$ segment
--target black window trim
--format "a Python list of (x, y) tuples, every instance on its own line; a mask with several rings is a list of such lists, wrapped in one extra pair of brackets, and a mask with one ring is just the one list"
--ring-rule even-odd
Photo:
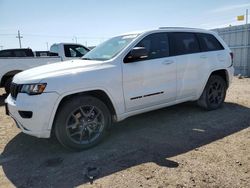
[[(207, 33), (197, 32), (196, 34), (199, 44), (201, 53), (202, 52), (211, 52), (225, 50), (224, 46), (223, 46), (219, 40), (212, 34), (211, 33)], [(202, 50), (202, 47), (199, 35), (209, 35), (213, 37), (218, 43), (220, 45), (221, 49), (209, 50)]]
[[(197, 40), (198, 45), (199, 49), (199, 51), (197, 52), (195, 52), (183, 54), (176, 55), (174, 51), (175, 50), (174, 48), (174, 44), (171, 44), (170, 42), (170, 55), (171, 57), (178, 56), (193, 54), (201, 53), (201, 51), (202, 53), (201, 48), (198, 37), (197, 36), (197, 32), (180, 31), (179, 31), (173, 31), (169, 32), (170, 34), (171, 37), (171, 34), (178, 33), (189, 33), (194, 35), (196, 40)], [(172, 42), (173, 42), (172, 38), (171, 41)], [(170, 36), (169, 39), (171, 38)]]
[[(133, 48), (137, 45), (145, 38), (152, 34), (164, 33), (167, 34), (169, 51), (169, 55), (165, 57), (163, 57), (151, 59), (132, 61), (134, 62), (147, 61), (151, 60), (164, 58), (178, 56), (193, 54), (196, 54), (206, 52), (212, 52), (216, 51), (225, 50), (224, 46), (221, 43), (213, 34), (209, 33), (198, 32), (180, 31), (166, 31), (162, 32), (157, 32), (151, 33), (145, 36), (129, 50), (125, 56), (124, 55), (123, 61), (123, 63), (125, 59), (132, 49)], [(173, 38), (171, 40), (171, 35), (175, 33), (190, 33), (194, 35), (199, 47), (199, 51), (198, 52), (188, 53), (184, 54), (176, 55), (174, 51)], [(202, 47), (200, 39), (199, 34), (211, 35), (211, 36), (215, 38), (215, 39), (219, 44), (221, 48), (220, 50), (207, 50), (209, 51), (202, 50)]]
[(128, 63), (125, 63), (125, 59), (129, 54), (131, 50), (143, 40), (147, 37), (153, 34), (165, 33), (167, 35), (168, 49), (168, 56), (164, 57), (149, 59), (145, 59), (137, 60), (130, 63), (133, 63), (143, 61), (147, 61), (152, 60), (166, 58), (171, 57), (170, 52), (170, 42), (169, 37), (170, 39), (169, 34), (171, 32), (166, 31), (162, 32), (156, 32), (150, 33), (145, 36), (141, 39), (132, 47), (131, 48), (126, 54), (123, 59), (123, 63), (126, 64)]

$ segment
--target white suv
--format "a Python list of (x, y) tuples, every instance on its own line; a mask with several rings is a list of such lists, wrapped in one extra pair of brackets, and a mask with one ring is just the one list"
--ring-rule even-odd
[(6, 100), (6, 112), (15, 120), (17, 125), (24, 133), (43, 138), (49, 138), (53, 131), (60, 143), (67, 147), (79, 150), (91, 147), (99, 142), (113, 122), (121, 121), (127, 117), (187, 101), (198, 101), (199, 105), (208, 110), (213, 110), (218, 108), (223, 104), (227, 89), (231, 82), (234, 70), (232, 64), (233, 56), (230, 50), (220, 37), (215, 33), (207, 30), (184, 28), (161, 28), (154, 30), (130, 33), (114, 37), (99, 45), (80, 59), (62, 63), (42, 66), (19, 73), (14, 77), (11, 87), (11, 93)]

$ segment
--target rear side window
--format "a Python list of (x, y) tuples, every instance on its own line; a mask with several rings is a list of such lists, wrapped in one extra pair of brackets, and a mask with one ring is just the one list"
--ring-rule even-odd
[(147, 36), (139, 42), (136, 46), (137, 47), (145, 47), (145, 48), (148, 52), (148, 57), (145, 59), (142, 60), (146, 60), (160, 58), (168, 57), (169, 55), (169, 48), (168, 37), (167, 33), (155, 33)]
[(213, 35), (209, 34), (206, 34), (200, 33), (196, 35), (198, 36), (202, 52), (203, 51), (210, 51), (223, 50), (224, 48), (220, 43)]
[(181, 55), (195, 53), (200, 52), (199, 44), (196, 35), (193, 33), (177, 32), (175, 33), (170, 33), (170, 39), (171, 51), (171, 55)]

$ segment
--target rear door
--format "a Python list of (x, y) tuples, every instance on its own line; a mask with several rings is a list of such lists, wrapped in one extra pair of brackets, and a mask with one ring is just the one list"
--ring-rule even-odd
[(145, 59), (128, 63), (123, 63), (123, 84), (126, 110), (131, 111), (145, 108), (150, 107), (156, 105), (163, 104), (171, 101), (175, 101), (176, 95), (176, 65), (175, 61), (173, 57), (169, 57), (169, 48), (168, 33), (155, 33), (147, 36), (138, 43), (135, 47), (144, 47), (148, 52), (148, 57)]
[(206, 60), (205, 54), (201, 54), (199, 44), (197, 37), (195, 33), (187, 32), (173, 32), (169, 35), (170, 40), (170, 44), (171, 48), (170, 55), (174, 56), (176, 60), (177, 74), (177, 100), (189, 99), (197, 95), (198, 88), (200, 88), (202, 83), (201, 79), (204, 75), (204, 69), (206, 68), (206, 64), (204, 63)]

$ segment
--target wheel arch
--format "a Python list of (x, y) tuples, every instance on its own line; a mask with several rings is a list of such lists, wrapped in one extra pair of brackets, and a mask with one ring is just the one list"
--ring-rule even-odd
[(52, 118), (51, 116), (51, 120), (52, 119), (50, 122), (49, 128), (51, 128), (51, 131), (53, 134), (54, 130), (54, 122), (56, 118), (58, 111), (62, 105), (63, 105), (65, 101), (69, 100), (74, 97), (77, 96), (81, 96), (86, 95), (95, 97), (99, 99), (105, 104), (107, 105), (108, 109), (109, 109), (112, 116), (112, 121), (116, 121), (117, 117), (115, 116), (117, 115), (114, 103), (113, 104), (112, 98), (107, 92), (101, 89), (93, 89), (95, 90), (91, 90), (80, 92), (72, 93), (64, 95), (62, 98), (60, 98), (58, 103), (57, 104), (55, 108), (56, 108), (55, 112)]
[(228, 71), (225, 69), (219, 69), (221, 70), (216, 70), (212, 72), (211, 73), (208, 78), (213, 75), (217, 75), (223, 78), (227, 85), (228, 88), (229, 86), (229, 78)]
[[(207, 101), (206, 97), (206, 93), (205, 95), (204, 92), (206, 88), (211, 76), (215, 76), (219, 77), (218, 76), (222, 78), (225, 82), (226, 86), (226, 91), (229, 86), (229, 74), (227, 70), (225, 69), (221, 69), (212, 71), (211, 72), (207, 78), (202, 90), (197, 101), (199, 106), (203, 107), (205, 109), (209, 110), (213, 110), (218, 108), (218, 107), (223, 103), (219, 104), (219, 106), (215, 107), (212, 106), (207, 104), (206, 99)], [(226, 96), (226, 92), (224, 96), (224, 97)], [(224, 98), (222, 102), (224, 102)]]
[(10, 71), (4, 74), (1, 79), (0, 85), (1, 87), (4, 86), (5, 83), (7, 79), (14, 76), (18, 73), (22, 72), (22, 70), (13, 70), (11, 71)]
[(212, 75), (217, 75), (222, 77), (225, 81), (227, 85), (227, 89), (229, 86), (229, 74), (227, 70), (225, 69), (219, 69), (215, 70), (212, 70), (208, 75), (206, 79), (205, 81), (204, 79), (204, 83), (201, 89), (202, 90), (199, 90), (197, 97), (200, 98), (204, 89), (205, 89), (207, 83), (209, 79)]

